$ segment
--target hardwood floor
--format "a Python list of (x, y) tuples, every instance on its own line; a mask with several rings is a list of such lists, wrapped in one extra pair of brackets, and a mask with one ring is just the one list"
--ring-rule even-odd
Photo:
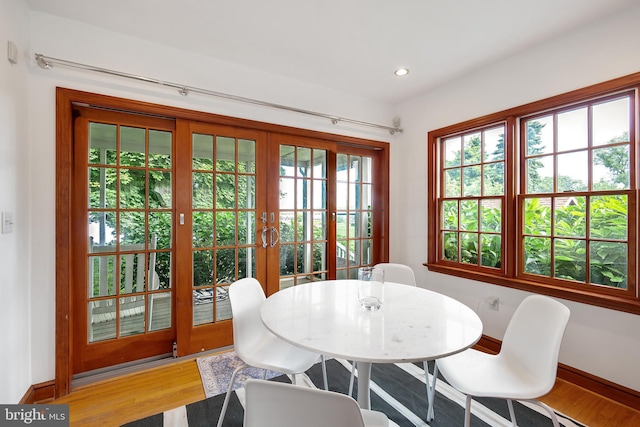
[[(70, 407), (70, 416), (71, 426), (115, 426), (206, 398), (205, 397), (195, 358), (180, 360), (161, 366), (78, 387), (65, 397), (54, 401), (53, 403), (68, 403)], [(558, 380), (553, 390), (541, 400), (558, 410), (590, 427), (634, 427), (640, 425), (640, 412), (634, 410), (562, 380)], [(218, 420), (212, 420), (212, 424)]]

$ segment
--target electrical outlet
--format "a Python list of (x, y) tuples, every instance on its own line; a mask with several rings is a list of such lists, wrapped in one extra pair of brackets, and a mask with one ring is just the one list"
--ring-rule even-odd
[(489, 306), (490, 309), (497, 311), (499, 311), (499, 297), (494, 296), (490, 296), (485, 299), (485, 300)]

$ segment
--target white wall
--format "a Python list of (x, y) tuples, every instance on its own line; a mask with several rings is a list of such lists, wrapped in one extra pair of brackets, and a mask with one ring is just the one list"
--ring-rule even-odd
[[(31, 384), (31, 336), (30, 299), (29, 242), (30, 228), (28, 210), (29, 173), (30, 167), (28, 160), (28, 71), (25, 51), (29, 50), (29, 12), (24, 1), (0, 0), (0, 102), (0, 211), (12, 212), (14, 219), (14, 232), (0, 235), (0, 403), (17, 403), (23, 396)], [(14, 42), (21, 52), (17, 65), (11, 64), (7, 59), (7, 41)]]
[[(31, 56), (37, 53), (47, 56), (186, 85), (374, 123), (391, 124), (394, 115), (391, 106), (241, 67), (122, 35), (41, 13), (31, 13)], [(30, 67), (30, 109), (32, 128), (30, 160), (37, 175), (32, 187), (32, 211), (37, 220), (33, 222), (33, 259), (40, 260), (32, 268), (32, 289), (37, 298), (33, 299), (33, 325), (53, 325), (55, 320), (55, 91), (57, 86), (231, 116), (388, 142), (392, 138), (387, 131), (360, 127), (343, 123), (336, 125), (325, 119), (195, 94), (184, 97), (179, 95), (177, 90), (106, 75), (56, 66), (49, 70), (42, 70), (32, 59)], [(51, 327), (33, 327), (33, 383), (54, 379), (55, 337)]]
[[(526, 294), (520, 291), (429, 272), (422, 264), (426, 261), (427, 231), (426, 225), (427, 171), (425, 167), (427, 155), (427, 132), (442, 127), (640, 71), (640, 6), (633, 11), (602, 21), (596, 26), (564, 36), (495, 64), (402, 104), (397, 108), (405, 130), (402, 139), (391, 145), (392, 172), (391, 185), (391, 260), (407, 262), (415, 269), (418, 279), (424, 286), (457, 298), (478, 311), (483, 321), (485, 334), (501, 339), (512, 312)], [(577, 303), (565, 301), (572, 313), (561, 351), (560, 362), (636, 390), (640, 390), (640, 371), (637, 365), (640, 354), (640, 316), (628, 314)], [(487, 296), (499, 296), (501, 304), (498, 312), (489, 310), (484, 300)]]

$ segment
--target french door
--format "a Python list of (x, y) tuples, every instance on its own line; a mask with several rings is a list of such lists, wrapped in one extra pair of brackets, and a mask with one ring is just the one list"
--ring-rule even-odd
[(171, 274), (174, 250), (172, 238), (173, 187), (172, 182), (174, 174), (173, 149), (175, 137), (175, 123), (170, 120), (76, 107), (74, 154), (73, 219), (74, 239), (74, 274), (76, 286), (73, 290), (73, 372), (77, 373), (170, 352), (175, 337), (174, 306), (174, 292)]
[(331, 141), (273, 133), (270, 137), (270, 170), (279, 172), (269, 176), (268, 206), (269, 214), (263, 228), (268, 235), (269, 245), (275, 250), (269, 253), (269, 271), (268, 290), (270, 294), (281, 289), (313, 281), (336, 279), (355, 278), (359, 267), (373, 264), (375, 260), (382, 260), (384, 255), (385, 189), (384, 159), (382, 150), (364, 149)]
[[(243, 277), (257, 277), (268, 295), (288, 286), (328, 279), (354, 277), (357, 267), (385, 260), (386, 254), (388, 149), (381, 143), (368, 147), (332, 138), (305, 136), (314, 132), (277, 132), (282, 126), (263, 126), (227, 118), (208, 121), (210, 115), (174, 110), (148, 104), (141, 106), (103, 97), (70, 91), (84, 106), (68, 103), (69, 113), (59, 109), (59, 117), (67, 117), (72, 131), (59, 124), (60, 133), (69, 135), (58, 151), (68, 150), (69, 168), (59, 168), (59, 181), (69, 180), (68, 212), (58, 207), (59, 227), (69, 224), (68, 246), (69, 288), (59, 286), (66, 281), (63, 267), (58, 277), (59, 332), (68, 321), (69, 335), (57, 334), (59, 354), (68, 357), (67, 377), (121, 364), (172, 355), (182, 356), (233, 344), (228, 286)], [(88, 107), (105, 102), (104, 108)]]
[(266, 208), (267, 175), (266, 160), (266, 134), (260, 131), (178, 120), (178, 134), (182, 144), (176, 156), (178, 173), (176, 205), (177, 219), (177, 262), (176, 277), (178, 285), (178, 355), (185, 355), (232, 344), (231, 311), (228, 296), (229, 285), (239, 279), (252, 276), (265, 283), (267, 247), (261, 244), (264, 237), (258, 225)]

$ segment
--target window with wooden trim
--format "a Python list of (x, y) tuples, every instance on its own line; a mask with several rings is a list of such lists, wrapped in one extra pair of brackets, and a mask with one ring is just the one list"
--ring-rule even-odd
[(505, 189), (504, 123), (444, 137), (440, 139), (441, 159), (441, 194), (439, 210), (441, 217), (439, 222), (441, 247), (441, 259), (467, 265), (502, 270), (503, 239), (502, 214), (504, 209)]
[(638, 249), (637, 228), (638, 206), (637, 200), (638, 90), (640, 75), (624, 78), (437, 130), (429, 133), (430, 194), (429, 201), (429, 268), (435, 271), (631, 312), (640, 313), (637, 263)]

